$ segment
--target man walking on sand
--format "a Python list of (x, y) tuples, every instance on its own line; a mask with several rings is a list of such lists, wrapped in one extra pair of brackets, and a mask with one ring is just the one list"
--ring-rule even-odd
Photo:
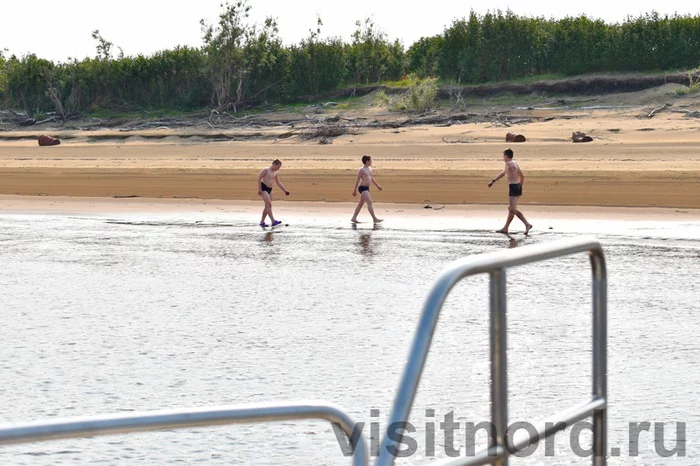
[(258, 177), (258, 195), (262, 197), (264, 202), (264, 207), (260, 224), (261, 227), (269, 227), (265, 222), (266, 217), (269, 216), (273, 227), (281, 224), (282, 222), (274, 219), (271, 204), (271, 197), (273, 182), (277, 184), (285, 193), (287, 196), (290, 194), (279, 180), (277, 172), (278, 172), (282, 165), (281, 161), (277, 159), (273, 161), (271, 166), (262, 170)]
[(371, 182), (382, 192), (382, 187), (377, 183), (372, 174), (372, 161), (371, 156), (365, 154), (362, 158), (363, 167), (359, 169), (352, 195), (355, 197), (359, 186), (360, 199), (351, 220), (352, 223), (361, 223), (356, 219), (362, 207), (366, 202), (368, 210), (374, 221), (374, 223), (381, 223), (383, 220), (376, 217), (373, 207), (373, 205), (369, 190)]
[(518, 197), (522, 196), (522, 189), (524, 182), (524, 175), (517, 162), (513, 160), (514, 152), (510, 149), (506, 149), (503, 154), (503, 158), (505, 163), (505, 167), (503, 171), (492, 180), (488, 185), (489, 188), (499, 179), (507, 175), (509, 184), (509, 204), (507, 220), (504, 227), (496, 232), (501, 233), (508, 234), (509, 227), (515, 215), (522, 221), (525, 226), (525, 234), (527, 236), (532, 226), (517, 208)]

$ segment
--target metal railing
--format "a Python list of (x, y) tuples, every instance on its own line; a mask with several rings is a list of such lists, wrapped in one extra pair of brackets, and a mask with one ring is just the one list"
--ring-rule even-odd
[[(456, 261), (444, 270), (427, 297), (396, 397), (388, 426), (407, 422), (443, 303), (454, 286), (465, 277), (486, 273), (490, 274), (491, 327), (490, 332), (491, 372), (491, 414), (493, 427), (488, 448), (472, 457), (447, 460), (442, 466), (481, 465), (491, 463), (507, 465), (509, 455), (521, 450), (581, 419), (593, 416), (593, 465), (604, 466), (606, 462), (607, 357), (606, 346), (607, 279), (603, 252), (599, 243), (588, 238), (554, 242), (476, 256)], [(508, 438), (506, 332), (506, 268), (583, 252), (588, 252), (592, 264), (593, 286), (593, 393), (591, 400), (538, 423), (536, 437), (524, 435)], [(338, 407), (322, 402), (306, 402), (294, 404), (268, 404), (218, 407), (201, 409), (135, 412), (130, 414), (76, 418), (0, 426), (0, 445), (133, 432), (245, 423), (309, 419), (321, 419), (339, 424), (353, 448), (352, 465), (369, 465), (369, 454), (364, 436), (355, 430), (355, 422)], [(387, 429), (377, 462), (377, 466), (392, 466), (396, 458), (389, 451), (396, 451), (402, 435), (394, 431), (394, 440), (390, 440)]]
[[(510, 455), (525, 448), (581, 419), (593, 416), (593, 465), (604, 466), (606, 462), (607, 376), (607, 274), (602, 246), (593, 239), (573, 239), (558, 241), (480, 255), (455, 261), (443, 271), (427, 297), (389, 419), (389, 426), (400, 426), (407, 422), (442, 307), (449, 293), (458, 282), (469, 276), (487, 273), (490, 277), (491, 424), (493, 425), (488, 448), (472, 457), (446, 461), (443, 465), (455, 466), (480, 465), (492, 463), (506, 466)], [(584, 252), (589, 254), (592, 269), (593, 289), (593, 376), (592, 397), (584, 403), (541, 422), (534, 437), (523, 435), (508, 439), (506, 324), (506, 268)], [(377, 466), (392, 466), (396, 457), (389, 452), (397, 450), (402, 438), (401, 431), (396, 431), (393, 440), (386, 434), (381, 445)]]
[(364, 436), (354, 434), (356, 423), (338, 407), (320, 402), (309, 402), (296, 404), (266, 404), (235, 406), (226, 406), (202, 409), (149, 411), (118, 415), (77, 418), (0, 426), (0, 444), (15, 444), (49, 440), (135, 432), (231, 424), (310, 419), (326, 420), (339, 425), (353, 447), (352, 466), (366, 466), (369, 462), (369, 454)]

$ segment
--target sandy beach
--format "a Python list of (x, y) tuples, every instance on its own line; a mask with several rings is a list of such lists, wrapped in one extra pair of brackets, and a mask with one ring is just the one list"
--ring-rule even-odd
[[(507, 184), (502, 181), (489, 190), (487, 183), (503, 169), (502, 151), (510, 145), (526, 176), (522, 206), (578, 206), (700, 208), (700, 120), (669, 111), (650, 118), (639, 118), (645, 111), (641, 105), (632, 108), (604, 109), (534, 109), (518, 111), (534, 121), (508, 128), (490, 123), (411, 126), (394, 129), (358, 129), (333, 139), (328, 146), (289, 135), (295, 127), (214, 131), (160, 128), (131, 132), (108, 129), (99, 131), (55, 130), (0, 132), (0, 195), (130, 198), (257, 200), (256, 175), (276, 157), (284, 162), (279, 176), (291, 194), (287, 201), (354, 202), (351, 192), (362, 154), (374, 156), (375, 177), (385, 189), (381, 193), (373, 189), (372, 194), (376, 203), (498, 205), (507, 202)], [(34, 137), (45, 132), (63, 139), (61, 146), (39, 148)], [(579, 130), (594, 137), (593, 143), (571, 143), (571, 132)], [(529, 141), (518, 144), (505, 143), (504, 136), (509, 131), (525, 134)], [(279, 188), (272, 195), (279, 200)]]

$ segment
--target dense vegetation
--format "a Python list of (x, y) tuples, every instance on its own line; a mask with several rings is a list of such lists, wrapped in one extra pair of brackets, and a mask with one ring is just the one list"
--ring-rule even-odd
[(323, 38), (321, 18), (317, 28), (298, 44), (285, 47), (278, 35), (276, 20), (269, 19), (262, 25), (251, 24), (248, 19), (250, 7), (244, 0), (226, 3), (218, 20), (213, 25), (201, 20), (203, 44), (200, 48), (177, 47), (147, 56), (114, 56), (114, 45), (95, 31), (92, 38), (97, 41), (95, 58), (56, 63), (31, 55), (19, 57), (0, 52), (0, 106), (25, 110), (29, 115), (55, 111), (61, 117), (103, 109), (126, 108), (192, 109), (206, 107), (235, 110), (262, 102), (289, 102), (301, 96), (315, 95), (341, 87), (400, 80), (407, 76), (439, 78), (443, 82), (471, 84), (543, 75), (569, 75), (597, 72), (684, 70), (696, 67), (700, 62), (700, 16), (662, 16), (651, 14), (611, 25), (582, 16), (557, 20), (519, 16), (509, 11), (479, 15), (473, 12), (468, 17), (456, 20), (440, 35), (420, 39), (406, 50), (400, 41), (392, 41), (369, 20), (359, 21), (349, 43), (337, 37)]

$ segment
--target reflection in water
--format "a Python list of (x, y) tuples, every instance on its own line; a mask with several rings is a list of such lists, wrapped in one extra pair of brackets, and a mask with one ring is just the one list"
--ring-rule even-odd
[(263, 237), (262, 242), (268, 244), (272, 244), (273, 240), (273, 232), (266, 232), (264, 236)]
[(525, 240), (525, 238), (519, 239), (517, 239), (508, 233), (502, 233), (508, 238), (509, 244), (509, 248), (515, 248), (523, 244)]
[[(371, 230), (361, 230), (358, 239), (358, 243), (360, 247), (360, 251), (362, 255), (367, 256), (373, 256), (377, 254), (374, 244), (372, 240), (372, 235), (371, 231), (381, 230), (381, 224), (374, 224)], [(358, 229), (356, 224), (352, 224), (352, 229), (357, 231)]]
[(508, 234), (509, 240), (509, 248), (515, 248), (519, 246), (524, 240), (523, 239), (519, 240), (509, 235)]
[(359, 237), (359, 242), (361, 253), (366, 256), (373, 256), (375, 253), (371, 240), (371, 233), (362, 233)]

